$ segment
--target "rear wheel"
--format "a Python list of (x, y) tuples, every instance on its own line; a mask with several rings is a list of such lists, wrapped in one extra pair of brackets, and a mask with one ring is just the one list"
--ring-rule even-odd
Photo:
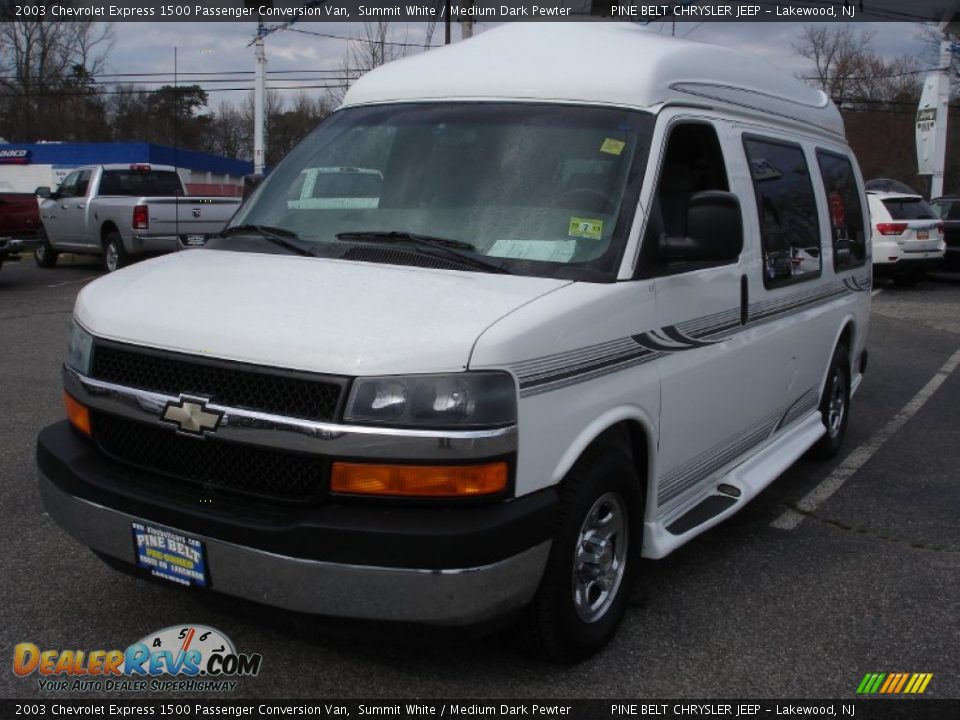
[(813, 447), (812, 454), (816, 459), (828, 459), (837, 455), (843, 442), (849, 416), (850, 386), (849, 351), (845, 344), (841, 344), (835, 349), (820, 406), (822, 420), (827, 432)]
[(104, 240), (103, 263), (107, 272), (113, 272), (124, 267), (128, 264), (129, 260), (123, 244), (122, 238), (119, 232), (113, 231), (108, 234)]
[(56, 265), (59, 253), (53, 249), (49, 242), (48, 236), (42, 225), (39, 230), (40, 244), (34, 249), (34, 258), (37, 265), (43, 268), (50, 268)]
[(624, 616), (637, 573), (640, 556), (643, 503), (639, 481), (630, 457), (621, 448), (597, 447), (587, 451), (563, 481), (558, 519), (549, 557), (541, 584), (522, 624), (523, 637), (531, 650), (555, 662), (570, 663), (583, 659), (598, 651), (610, 640)]

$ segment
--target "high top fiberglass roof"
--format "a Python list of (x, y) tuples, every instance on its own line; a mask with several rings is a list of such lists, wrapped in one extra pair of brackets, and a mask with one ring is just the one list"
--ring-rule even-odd
[(452, 100), (518, 100), (601, 104), (654, 110), (667, 102), (725, 107), (742, 113), (772, 115), (841, 135), (844, 127), (839, 112), (826, 95), (769, 64), (766, 60), (728, 48), (662, 36), (634, 24), (596, 21), (592, 22), (508, 23), (479, 34), (472, 39), (391, 62), (361, 77), (346, 95), (344, 106), (389, 102)]

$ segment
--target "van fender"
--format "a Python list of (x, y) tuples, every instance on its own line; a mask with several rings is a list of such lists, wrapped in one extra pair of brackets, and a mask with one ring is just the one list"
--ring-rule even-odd
[(858, 339), (857, 330), (856, 317), (852, 312), (848, 312), (841, 321), (835, 334), (834, 339), (830, 347), (830, 353), (826, 360), (822, 373), (819, 397), (822, 398), (825, 388), (830, 367), (830, 362), (843, 334), (849, 326), (850, 330), (849, 350), (850, 356), (848, 359), (850, 363), (851, 393), (854, 391), (852, 386), (854, 378), (853, 356), (857, 346)]
[(552, 483), (559, 484), (588, 447), (606, 431), (621, 422), (626, 421), (637, 422), (641, 427), (646, 444), (647, 457), (646, 478), (641, 477), (641, 481), (646, 481), (645, 515), (656, 508), (654, 483), (658, 441), (657, 437), (657, 422), (643, 409), (634, 405), (622, 405), (607, 410), (595, 418), (585, 426), (561, 456), (552, 474)]

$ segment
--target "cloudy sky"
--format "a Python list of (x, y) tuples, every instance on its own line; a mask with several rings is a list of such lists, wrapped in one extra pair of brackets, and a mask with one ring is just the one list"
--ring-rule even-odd
[[(248, 46), (257, 26), (251, 22), (138, 23), (124, 22), (113, 25), (114, 45), (109, 57), (107, 73), (169, 73), (154, 76), (155, 83), (141, 86), (151, 88), (172, 80), (175, 46), (181, 83), (199, 81), (210, 93), (210, 105), (215, 106), (221, 99), (238, 100), (247, 93), (226, 89), (252, 86), (253, 48)], [(358, 23), (304, 22), (295, 26), (300, 32), (288, 30), (275, 32), (266, 39), (270, 85), (274, 87), (321, 85), (338, 75), (349, 42), (339, 37), (320, 37), (324, 35), (355, 37), (363, 35), (363, 26)], [(676, 35), (698, 41), (730, 45), (744, 50), (792, 72), (801, 74), (810, 68), (792, 49), (803, 26), (799, 23), (748, 23), (742, 22), (708, 23), (685, 22), (676, 24)], [(910, 53), (925, 60), (926, 46), (917, 37), (922, 29), (919, 24), (886, 22), (882, 23), (858, 23), (875, 33), (875, 49), (887, 58)], [(425, 24), (393, 23), (389, 33), (392, 42), (419, 43), (424, 42)], [(673, 30), (670, 22), (649, 25), (650, 31), (670, 34)], [(443, 27), (437, 26), (433, 39), (434, 44), (443, 42)], [(226, 73), (218, 76), (190, 76), (190, 73)], [(296, 90), (280, 90), (285, 97), (292, 97)], [(478, 33), (490, 28), (490, 24), (478, 24)], [(454, 41), (459, 38), (459, 28), (453, 30)]]

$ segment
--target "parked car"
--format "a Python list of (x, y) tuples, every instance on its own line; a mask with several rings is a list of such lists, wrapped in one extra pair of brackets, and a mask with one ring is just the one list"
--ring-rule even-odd
[(19, 253), (32, 250), (39, 241), (37, 233), (39, 222), (37, 199), (33, 194), (13, 193), (0, 193), (0, 268), (5, 260), (19, 259)]
[(873, 191), (867, 190), (873, 234), (873, 271), (875, 276), (892, 278), (897, 284), (913, 284), (919, 281), (927, 271), (940, 267), (944, 262), (945, 245), (943, 237), (943, 223), (928, 203), (919, 195), (893, 191)]
[[(866, 368), (871, 279), (864, 186), (838, 111), (826, 95), (737, 51), (663, 37), (626, 24), (514, 23), (490, 30), (468, 41), (383, 66), (358, 79), (339, 108), (288, 154), (257, 187), (222, 234), (200, 250), (161, 258), (87, 284), (77, 299), (63, 378), (68, 419), (42, 430), (38, 440), (39, 489), (50, 517), (115, 567), (134, 574), (303, 613), (446, 626), (485, 624), (520, 617), (520, 634), (534, 649), (560, 662), (579, 660), (605, 645), (623, 618), (644, 558), (662, 558), (739, 510), (802, 455), (835, 456), (844, 438), (852, 399)], [(381, 173), (376, 207), (290, 206), (307, 169), (326, 167), (367, 168)]]
[(181, 248), (202, 246), (208, 238), (220, 232), (240, 204), (239, 198), (189, 196), (176, 169), (170, 166), (142, 164), (113, 164), (78, 168), (65, 177), (55, 192), (40, 187), (41, 242), (35, 253), (36, 262), (43, 267), (53, 267), (60, 252), (101, 255), (107, 271), (114, 271), (125, 266), (137, 255), (170, 252)]
[(929, 205), (941, 220), (945, 243), (944, 268), (955, 271), (960, 269), (960, 196), (946, 196), (931, 200)]

